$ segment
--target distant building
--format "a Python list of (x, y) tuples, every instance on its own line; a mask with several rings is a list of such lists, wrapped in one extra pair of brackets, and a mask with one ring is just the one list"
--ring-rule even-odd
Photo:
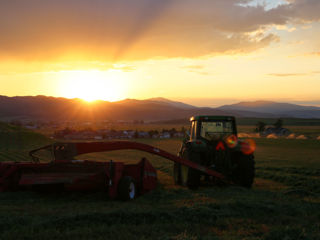
[(164, 133), (160, 134), (160, 138), (164, 139), (168, 139), (171, 138), (171, 134), (168, 132), (162, 132)]
[(140, 138), (149, 138), (149, 133), (148, 132), (140, 131), (142, 132), (138, 132), (139, 139)]
[(182, 132), (177, 132), (173, 134), (173, 137), (179, 138), (184, 137), (185, 134)]

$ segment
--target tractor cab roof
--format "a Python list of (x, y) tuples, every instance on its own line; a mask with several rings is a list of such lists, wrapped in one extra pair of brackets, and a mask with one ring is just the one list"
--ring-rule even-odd
[(235, 117), (233, 116), (226, 116), (210, 115), (197, 115), (199, 116), (194, 116), (190, 118), (190, 121), (208, 121), (221, 120), (234, 121), (235, 119)]

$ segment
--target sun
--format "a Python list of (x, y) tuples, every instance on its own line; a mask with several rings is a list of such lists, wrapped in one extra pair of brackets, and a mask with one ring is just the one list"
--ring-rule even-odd
[(80, 98), (88, 102), (96, 101), (97, 100), (116, 101), (125, 98), (125, 93), (126, 87), (125, 80), (126, 80), (123, 72), (119, 70), (109, 70), (105, 71), (93, 70), (79, 70), (75, 71), (64, 71), (61, 77), (61, 84), (60, 88), (63, 96), (70, 98)]

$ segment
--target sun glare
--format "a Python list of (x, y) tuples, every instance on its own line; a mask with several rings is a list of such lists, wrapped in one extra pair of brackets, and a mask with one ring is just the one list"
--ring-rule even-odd
[(121, 70), (109, 70), (105, 71), (93, 70), (88, 71), (63, 71), (61, 78), (61, 91), (63, 96), (70, 98), (80, 98), (86, 101), (91, 102), (97, 100), (116, 101), (125, 98), (126, 85), (125, 82), (126, 80), (124, 74)]

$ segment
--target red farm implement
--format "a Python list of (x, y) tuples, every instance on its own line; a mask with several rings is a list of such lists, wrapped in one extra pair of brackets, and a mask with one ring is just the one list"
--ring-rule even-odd
[[(183, 166), (196, 170), (208, 176), (212, 176), (221, 180), (225, 179), (224, 175), (207, 167), (183, 158), (174, 155), (158, 148), (148, 145), (140, 143), (127, 141), (112, 141), (108, 142), (101, 142), (61, 143), (57, 143), (33, 150), (29, 153), (34, 161), (26, 162), (0, 162), (0, 192), (7, 191), (32, 190), (41, 191), (107, 191), (111, 199), (118, 198), (125, 200), (130, 200), (155, 188), (157, 184), (157, 175), (156, 171), (149, 161), (144, 158), (137, 164), (125, 164), (122, 162), (104, 162), (80, 160), (75, 160), (74, 157), (78, 155), (95, 152), (103, 152), (128, 149), (139, 150), (163, 157)], [(53, 161), (48, 163), (41, 163), (34, 154), (41, 150), (49, 150), (53, 156)]]

